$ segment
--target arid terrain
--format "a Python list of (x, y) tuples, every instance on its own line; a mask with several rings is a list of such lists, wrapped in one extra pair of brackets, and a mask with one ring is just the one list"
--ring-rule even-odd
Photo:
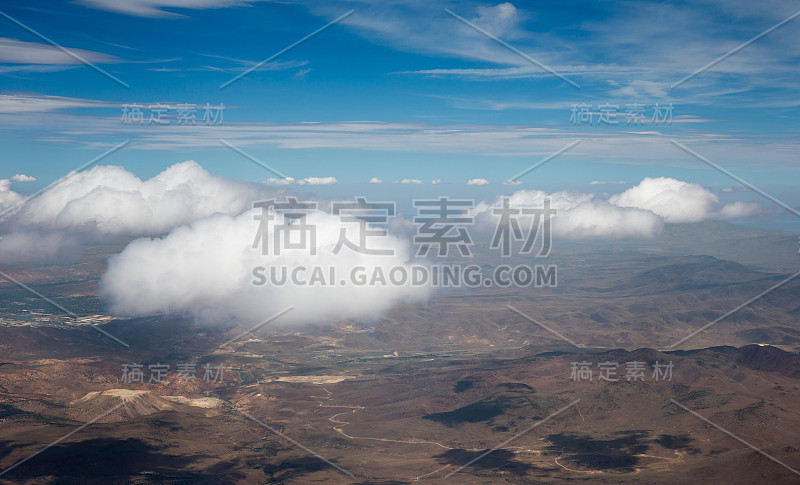
[[(345, 484), (478, 483), (797, 483), (800, 464), (800, 355), (800, 282), (792, 280), (677, 346), (670, 345), (795, 273), (793, 237), (713, 223), (705, 226), (676, 226), (656, 243), (597, 247), (564, 244), (550, 257), (559, 268), (559, 287), (519, 289), (482, 288), (443, 291), (424, 304), (400, 305), (378, 322), (322, 322), (316, 327), (297, 329), (269, 325), (247, 334), (248, 326), (202, 325), (173, 315), (121, 320), (106, 315), (97, 294), (97, 278), (113, 246), (96, 247), (79, 262), (65, 267), (20, 269), (8, 274), (81, 316), (76, 320), (13, 284), (2, 284), (3, 321), (0, 336), (0, 483), (340, 483)], [(745, 244), (707, 244), (709, 237), (732, 235)], [(718, 252), (698, 253), (686, 233), (692, 236)], [(746, 249), (757, 245), (770, 250), (772, 259)], [(161, 379), (152, 380), (157, 365), (169, 366)], [(141, 382), (129, 372), (140, 364)], [(194, 372), (180, 377), (189, 363)]]

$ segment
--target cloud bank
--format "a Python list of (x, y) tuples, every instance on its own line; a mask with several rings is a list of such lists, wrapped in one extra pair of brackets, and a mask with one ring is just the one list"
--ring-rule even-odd
[[(282, 319), (284, 324), (337, 322), (344, 319), (373, 320), (401, 301), (423, 301), (431, 293), (431, 287), (403, 285), (343, 285), (333, 281), (301, 288), (294, 285), (253, 285), (253, 267), (294, 269), (300, 266), (334, 268), (336, 275), (345, 276), (357, 266), (372, 275), (377, 267), (386, 275), (394, 266), (410, 271), (414, 251), (410, 243), (416, 225), (401, 216), (389, 219), (390, 236), (373, 239), (378, 247), (395, 251), (393, 256), (361, 254), (345, 248), (333, 254), (343, 227), (352, 235), (359, 232), (358, 224), (316, 209), (306, 219), (317, 227), (316, 257), (304, 251), (265, 256), (252, 247), (258, 228), (252, 208), (253, 201), (285, 197), (290, 191), (223, 179), (211, 174), (193, 161), (174, 164), (151, 179), (141, 180), (119, 166), (101, 166), (71, 175), (39, 196), (28, 200), (14, 191), (12, 179), (0, 179), (0, 211), (19, 206), (0, 222), (0, 259), (1, 263), (52, 262), (78, 254), (82, 246), (116, 236), (154, 236), (133, 241), (119, 254), (111, 258), (100, 287), (112, 313), (124, 316), (147, 315), (158, 312), (187, 314), (203, 321), (233, 321), (255, 324), (291, 305), (296, 308)], [(670, 178), (644, 178), (638, 185), (611, 196), (564, 191), (549, 193), (538, 190), (518, 190), (509, 197), (511, 207), (541, 208), (547, 198), (556, 211), (552, 223), (554, 237), (577, 239), (647, 238), (657, 236), (666, 224), (751, 216), (763, 210), (759, 204), (738, 201), (722, 206), (715, 194), (701, 186)], [(492, 231), (498, 222), (492, 211), (503, 203), (502, 198), (477, 203), (473, 211), (477, 230)], [(267, 237), (275, 235), (272, 224)]]
[[(163, 238), (135, 240), (120, 254), (111, 258), (101, 284), (102, 294), (114, 315), (141, 316), (159, 312), (185, 314), (204, 322), (235, 322), (254, 325), (289, 307), (294, 309), (281, 318), (281, 325), (304, 324), (331, 324), (347, 319), (372, 321), (401, 301), (425, 301), (434, 290), (429, 286), (339, 284), (356, 268), (363, 268), (364, 274), (372, 274), (379, 268), (384, 275), (396, 266), (411, 272), (413, 248), (410, 243), (414, 227), (409, 220), (399, 217), (391, 221), (392, 235), (376, 239), (380, 249), (393, 249), (393, 256), (363, 254), (345, 248), (334, 254), (342, 228), (349, 234), (358, 234), (358, 224), (341, 221), (339, 217), (316, 209), (306, 217), (306, 222), (316, 228), (315, 255), (306, 249), (265, 254), (252, 246), (259, 228), (255, 210), (248, 210), (238, 215), (216, 214), (177, 228)], [(594, 195), (564, 191), (552, 193), (536, 190), (520, 190), (510, 196), (510, 207), (542, 207), (547, 198), (557, 212), (552, 221), (554, 236), (575, 239), (598, 238), (647, 238), (659, 235), (665, 223), (695, 221), (724, 213), (730, 216), (750, 213), (750, 205), (732, 204), (715, 213), (717, 202), (714, 195), (700, 186), (672, 179), (645, 179), (638, 185), (605, 200)], [(267, 277), (258, 286), (252, 269), (262, 267), (262, 275), (302, 268), (306, 278), (314, 266), (322, 268), (323, 284), (277, 284)], [(502, 198), (476, 205), (474, 212), (477, 230), (492, 231), (498, 220), (492, 211), (502, 204)], [(267, 226), (267, 239), (273, 242), (274, 223)], [(334, 268), (336, 279), (328, 277), (330, 268)]]

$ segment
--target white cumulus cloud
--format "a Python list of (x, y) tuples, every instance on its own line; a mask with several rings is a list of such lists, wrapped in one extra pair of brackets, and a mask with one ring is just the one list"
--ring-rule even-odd
[[(114, 314), (129, 316), (151, 314), (155, 312), (184, 313), (205, 321), (233, 321), (256, 324), (287, 307), (295, 308), (278, 322), (284, 324), (332, 324), (344, 319), (367, 320), (376, 318), (400, 301), (423, 301), (431, 291), (428, 286), (396, 285), (352, 285), (350, 276), (355, 268), (364, 268), (363, 275), (373, 275), (378, 267), (386, 276), (394, 266), (410, 271), (409, 258), (412, 251), (408, 242), (393, 236), (378, 239), (370, 245), (382, 249), (394, 249), (395, 255), (366, 255), (346, 248), (333, 255), (342, 224), (339, 218), (317, 210), (307, 215), (307, 223), (316, 227), (316, 256), (305, 250), (282, 250), (278, 256), (273, 249), (266, 256), (252, 246), (258, 230), (258, 221), (254, 221), (255, 211), (248, 211), (234, 217), (218, 214), (176, 229), (162, 239), (141, 239), (133, 242), (120, 254), (111, 258), (101, 284), (102, 292)], [(290, 271), (303, 267), (309, 268), (299, 276), (307, 282), (315, 265), (324, 268), (325, 284), (299, 286), (272, 284), (279, 278), (283, 267)], [(261, 275), (267, 276), (266, 284), (255, 276), (253, 268), (263, 268)], [(274, 234), (274, 225), (270, 225), (267, 234), (270, 242)], [(357, 231), (357, 223), (350, 223), (349, 231)], [(331, 281), (329, 268), (334, 268), (335, 276)], [(340, 279), (348, 280), (348, 285), (340, 286)], [(274, 271), (275, 278), (269, 278), (269, 271)]]
[(723, 187), (723, 188), (719, 190), (724, 193), (743, 192), (748, 192), (752, 190), (748, 188), (741, 186), (731, 186), (729, 187)]
[(331, 185), (337, 183), (337, 179), (334, 177), (308, 177), (297, 181), (298, 185)]
[(17, 215), (19, 225), (71, 230), (95, 230), (102, 234), (151, 234), (165, 232), (175, 227), (218, 212), (231, 214), (243, 211), (259, 195), (259, 190), (249, 184), (232, 181), (212, 175), (195, 162), (189, 161), (172, 165), (151, 179), (143, 181), (120, 166), (99, 166), (83, 172), (74, 173), (39, 196), (25, 203)]
[(719, 200), (715, 194), (700, 185), (665, 177), (658, 178), (645, 178), (637, 185), (619, 194), (612, 195), (609, 199), (609, 203), (622, 207), (628, 207), (648, 210), (664, 218), (667, 223), (699, 222), (710, 217)]
[[(719, 207), (719, 200), (715, 194), (699, 185), (670, 178), (645, 178), (636, 186), (609, 197), (583, 193), (563, 191), (552, 193), (536, 190), (519, 190), (509, 197), (510, 208), (543, 208), (545, 200), (550, 200), (551, 208), (557, 211), (552, 217), (553, 234), (558, 237), (575, 238), (645, 238), (659, 236), (665, 223), (677, 223), (696, 222), (717, 218), (727, 219), (752, 216), (763, 212), (762, 205), (752, 202), (735, 202)], [(503, 197), (497, 197), (492, 203), (482, 202), (476, 205), (474, 212), (479, 227), (495, 227), (499, 216), (492, 216), (492, 210), (502, 207)], [(532, 216), (518, 216), (523, 223), (531, 224)]]
[[(528, 208), (543, 209), (546, 200), (549, 200), (551, 209), (557, 211), (552, 216), (553, 236), (571, 239), (594, 238), (614, 239), (627, 238), (646, 238), (660, 235), (664, 222), (662, 218), (647, 210), (619, 207), (597, 198), (592, 194), (563, 191), (551, 193), (539, 190), (519, 190), (509, 197), (509, 208)], [(477, 204), (475, 209), (476, 223), (479, 227), (490, 228), (496, 227), (499, 217), (491, 211), (502, 206), (503, 197), (498, 197), (491, 204), (484, 202)], [(532, 216), (517, 216), (523, 226), (530, 227), (533, 221)]]
[[(50, 257), (63, 256), (83, 243), (98, 241), (106, 237), (119, 235), (134, 236), (166, 233), (173, 228), (216, 213), (237, 214), (249, 208), (254, 200), (266, 198), (275, 191), (256, 185), (233, 181), (212, 175), (193, 161), (187, 161), (173, 165), (149, 180), (141, 180), (120, 166), (98, 166), (82, 172), (73, 173), (38, 196), (28, 200), (11, 190), (11, 180), (0, 179), (0, 206), (3, 210), (19, 207), (5, 218), (0, 226), (3, 238), (0, 242), (0, 263), (23, 263), (27, 261), (46, 261)], [(58, 240), (64, 240), (63, 248), (56, 248)], [(36, 242), (27, 246), (24, 241)]]
[(725, 219), (751, 217), (765, 213), (764, 209), (760, 204), (753, 202), (736, 201), (722, 207), (719, 212), (719, 217)]
[(12, 190), (12, 181), (9, 179), (0, 179), (0, 213), (15, 206), (24, 200), (23, 196), (17, 193)]
[(662, 219), (650, 212), (634, 208), (621, 208), (602, 201), (593, 200), (579, 204), (573, 208), (564, 210), (560, 216), (555, 215), (553, 221), (553, 235), (576, 239), (583, 238), (648, 238), (657, 236), (661, 233), (664, 223)]
[(15, 174), (11, 179), (12, 181), (19, 182), (33, 182), (37, 180), (35, 177), (26, 175), (24, 174)]

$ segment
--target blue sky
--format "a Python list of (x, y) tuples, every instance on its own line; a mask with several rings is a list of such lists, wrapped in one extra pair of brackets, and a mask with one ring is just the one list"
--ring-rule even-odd
[[(791, 204), (798, 205), (798, 142), (800, 19), (791, 20), (707, 70), (672, 89), (674, 83), (791, 16), (800, 8), (790, 1), (699, 0), (695, 2), (551, 2), (395, 1), (289, 2), (212, 0), (85, 0), (57, 3), (36, 0), (2, 8), (2, 12), (127, 84), (128, 88), (69, 56), (12, 20), (0, 17), (0, 113), (3, 178), (26, 173), (39, 181), (15, 186), (22, 193), (39, 189), (128, 138), (131, 143), (100, 162), (122, 165), (144, 179), (177, 162), (193, 159), (215, 174), (252, 182), (276, 177), (218, 142), (220, 138), (293, 178), (334, 177), (338, 184), (313, 188), (323, 196), (363, 194), (390, 197), (438, 192), (480, 198), (525, 188), (619, 192), (646, 177), (668, 176), (718, 189), (739, 184), (669, 143), (671, 138)], [(167, 104), (170, 126), (122, 123), (123, 104)], [(174, 118), (181, 103), (203, 106), (224, 104), (222, 124), (178, 126)], [(352, 9), (353, 14), (223, 89), (219, 86)], [(502, 185), (505, 180), (576, 140), (581, 143), (521, 179), (522, 185)], [(577, 88), (454, 18), (446, 8), (581, 87)], [(616, 126), (596, 122), (601, 105), (616, 105)], [(577, 104), (587, 105), (594, 123), (576, 123), (570, 116)], [(645, 123), (626, 123), (629, 104), (643, 106)], [(655, 104), (673, 107), (670, 121), (652, 122)], [(421, 185), (392, 184), (405, 178), (423, 181)], [(486, 179), (488, 185), (466, 185), (469, 179)], [(363, 184), (374, 177), (384, 184)]]

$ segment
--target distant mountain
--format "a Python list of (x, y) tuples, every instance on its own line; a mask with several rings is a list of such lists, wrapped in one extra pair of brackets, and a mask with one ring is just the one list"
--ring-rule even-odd
[(628, 280), (625, 285), (631, 287), (640, 287), (657, 288), (661, 290), (696, 290), (742, 282), (752, 281), (768, 277), (764, 273), (758, 272), (736, 262), (721, 260), (711, 256), (688, 256), (674, 259), (669, 264), (639, 273)]
[(785, 351), (779, 348), (769, 345), (750, 344), (742, 347), (724, 346), (685, 351), (669, 352), (676, 355), (713, 359), (716, 365), (729, 367), (734, 363), (756, 371), (773, 372), (792, 378), (800, 378), (800, 355)]

